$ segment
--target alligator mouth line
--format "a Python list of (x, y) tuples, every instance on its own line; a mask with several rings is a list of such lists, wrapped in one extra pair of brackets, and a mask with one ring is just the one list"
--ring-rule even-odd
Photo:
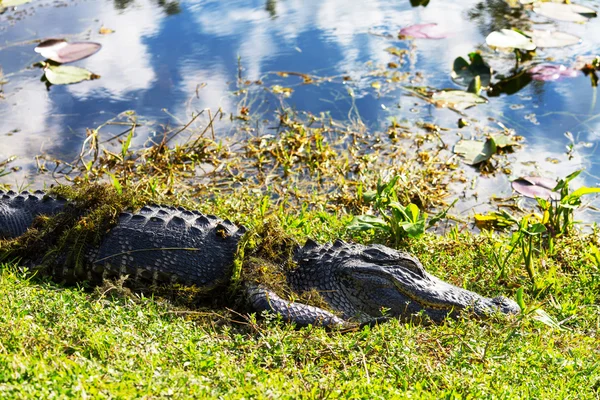
[(404, 286), (399, 284), (398, 282), (394, 280), (393, 283), (396, 289), (403, 295), (407, 297), (414, 302), (422, 306), (422, 307), (436, 310), (445, 311), (463, 310), (465, 308), (464, 306), (452, 304), (453, 305), (448, 305), (441, 303), (435, 303), (427, 301), (417, 297), (412, 293), (404, 288)]
[[(382, 271), (378, 268), (367, 268), (371, 274), (373, 274), (392, 282), (394, 286), (401, 294), (422, 307), (427, 309), (452, 312), (453, 311), (460, 311), (475, 306), (476, 302), (475, 300), (470, 304), (465, 306), (465, 305), (437, 302), (432, 302), (419, 297), (413, 292), (409, 290), (396, 279), (394, 278), (390, 279), (390, 273)], [(454, 289), (454, 286), (447, 285), (451, 288)], [(467, 290), (456, 287), (459, 290)]]

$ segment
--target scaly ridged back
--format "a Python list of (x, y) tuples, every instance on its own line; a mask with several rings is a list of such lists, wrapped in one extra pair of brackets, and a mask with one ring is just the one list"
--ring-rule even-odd
[(41, 191), (30, 192), (26, 191), (18, 193), (11, 191), (5, 192), (0, 190), (0, 238), (15, 238), (25, 233), (27, 229), (31, 226), (35, 217), (39, 215), (53, 215), (62, 211), (67, 204), (66, 199), (52, 197)]
[(201, 288), (211, 288), (229, 279), (239, 240), (245, 232), (245, 228), (236, 226), (229, 221), (181, 208), (151, 205), (144, 207), (135, 213), (126, 212), (121, 214), (118, 223), (107, 235), (97, 250), (90, 253), (89, 259), (97, 273), (121, 275), (128, 274), (135, 281), (150, 283), (166, 283), (177, 282), (185, 284), (194, 284)]

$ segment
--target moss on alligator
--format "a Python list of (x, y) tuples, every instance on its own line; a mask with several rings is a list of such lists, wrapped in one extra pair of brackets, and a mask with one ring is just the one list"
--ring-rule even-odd
[[(86, 270), (92, 267), (86, 263), (85, 256), (89, 248), (98, 245), (107, 232), (117, 224), (119, 214), (125, 210), (136, 210), (153, 201), (150, 196), (140, 196), (126, 189), (119, 192), (107, 184), (82, 183), (73, 186), (61, 185), (54, 187), (47, 192), (48, 196), (65, 199), (69, 202), (66, 210), (53, 216), (40, 216), (36, 218), (32, 227), (22, 236), (9, 240), (0, 240), (0, 261), (19, 259), (28, 260), (31, 254), (44, 255), (34, 261), (31, 272), (41, 276), (63, 276), (60, 271), (73, 270), (74, 277), (87, 277)], [(124, 286), (135, 290), (168, 298), (181, 306), (194, 307), (205, 304), (209, 295), (211, 302), (217, 301), (225, 306), (244, 306), (241, 293), (245, 281), (264, 285), (285, 300), (298, 301), (332, 311), (330, 307), (316, 291), (297, 296), (287, 283), (286, 274), (297, 266), (291, 257), (300, 244), (284, 232), (275, 221), (269, 220), (247, 231), (241, 240), (236, 253), (232, 275), (225, 285), (227, 289), (217, 294), (216, 287), (201, 287), (176, 283), (146, 286), (130, 279), (107, 284), (116, 287)], [(177, 198), (162, 205), (169, 206), (178, 206)], [(231, 298), (236, 299), (232, 305)]]

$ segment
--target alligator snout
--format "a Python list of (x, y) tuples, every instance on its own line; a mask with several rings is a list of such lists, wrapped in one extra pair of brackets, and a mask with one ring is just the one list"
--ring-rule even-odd
[(497, 311), (506, 314), (519, 314), (521, 310), (517, 303), (510, 299), (506, 298), (502, 296), (499, 296), (491, 299), (492, 304), (492, 311)]
[(426, 272), (417, 258), (396, 251), (396, 259), (391, 259), (388, 253), (385, 258), (375, 258), (368, 256), (348, 258), (335, 267), (342, 289), (340, 290), (351, 302), (356, 314), (366, 314), (373, 318), (380, 317), (383, 311), (387, 316), (410, 319), (416, 316), (423, 315), (436, 322), (440, 322), (449, 317), (455, 317), (464, 312), (483, 318), (498, 313), (510, 315), (519, 313), (520, 309), (516, 302), (501, 296), (492, 298), (485, 297), (473, 292), (450, 284)]

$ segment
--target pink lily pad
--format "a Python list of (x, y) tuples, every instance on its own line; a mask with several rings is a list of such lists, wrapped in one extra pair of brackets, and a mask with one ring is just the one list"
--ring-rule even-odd
[(513, 181), (511, 185), (516, 192), (526, 197), (532, 198), (539, 197), (545, 199), (557, 200), (560, 198), (560, 194), (551, 190), (558, 184), (555, 180), (549, 178), (528, 176), (530, 177), (522, 177)]
[(442, 39), (447, 37), (448, 35), (440, 31), (437, 27), (437, 23), (429, 23), (427, 24), (419, 24), (406, 27), (401, 29), (399, 33), (399, 38), (404, 39), (404, 38), (427, 39)]
[(68, 42), (63, 39), (49, 39), (40, 43), (34, 50), (36, 52), (46, 58), (61, 64), (77, 61), (90, 56), (100, 50), (101, 46), (99, 43), (91, 42)]
[(557, 80), (564, 77), (577, 77), (579, 71), (575, 69), (566, 67), (562, 65), (539, 64), (529, 69), (528, 71), (532, 78), (532, 79), (540, 81), (552, 81)]

